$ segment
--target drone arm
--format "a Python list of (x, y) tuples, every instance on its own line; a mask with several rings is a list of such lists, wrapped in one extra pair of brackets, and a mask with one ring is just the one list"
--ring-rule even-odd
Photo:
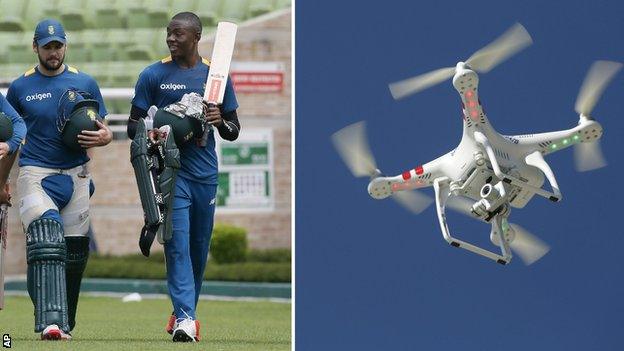
[(540, 188), (533, 186), (510, 175), (503, 173), (499, 166), (495, 153), (486, 136), (479, 131), (475, 131), (474, 136), (477, 143), (481, 144), (485, 150), (491, 163), (493, 169), (496, 176), (503, 181), (509, 184), (513, 184), (519, 187), (531, 190), (533, 192), (550, 200), (555, 202), (559, 200), (556, 193), (546, 191)]
[(508, 136), (508, 138), (518, 145), (531, 151), (541, 151), (544, 156), (554, 152), (559, 151), (580, 143), (592, 142), (598, 139), (602, 136), (602, 127), (598, 122), (582, 116), (579, 121), (578, 125), (570, 129), (536, 134), (524, 135)]
[(556, 196), (559, 202), (563, 198), (559, 188), (557, 181), (552, 170), (544, 159), (540, 151), (536, 151), (526, 156), (525, 161), (528, 165), (533, 166), (539, 169), (543, 172), (550, 184), (553, 191), (555, 198)]
[[(444, 239), (452, 246), (462, 248), (477, 254), (491, 259), (501, 264), (507, 264), (511, 259), (511, 253), (506, 242), (501, 245), (503, 255), (497, 254), (474, 245), (458, 239), (452, 236), (448, 227), (445, 214), (445, 209), (446, 203), (450, 195), (450, 180), (446, 177), (443, 177), (434, 179), (434, 186), (436, 202), (436, 210), (440, 226)], [(493, 223), (493, 224), (498, 226), (500, 232), (502, 233), (502, 223), (497, 214)]]

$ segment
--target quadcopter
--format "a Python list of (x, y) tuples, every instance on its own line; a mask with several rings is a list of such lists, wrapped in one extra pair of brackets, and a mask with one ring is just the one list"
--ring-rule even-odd
[[(553, 172), (543, 156), (574, 146), (577, 171), (586, 171), (606, 166), (599, 144), (603, 131), (602, 126), (591, 117), (591, 111), (609, 82), (621, 68), (620, 62), (596, 61), (588, 72), (577, 99), (575, 109), (580, 116), (578, 125), (570, 129), (544, 133), (508, 136), (499, 134), (487, 118), (479, 98), (479, 73), (486, 73), (498, 64), (531, 44), (532, 40), (525, 28), (517, 23), (498, 38), (472, 55), (469, 59), (452, 67), (443, 68), (388, 85), (395, 100), (402, 98), (452, 78), (453, 86), (460, 96), (462, 104), (463, 132), (460, 143), (455, 149), (436, 159), (395, 176), (384, 176), (377, 167), (367, 142), (365, 122), (359, 122), (343, 128), (331, 137), (338, 152), (356, 177), (369, 176), (368, 193), (373, 199), (383, 199), (391, 196), (414, 213), (421, 213), (433, 200), (413, 189), (434, 186), (437, 217), (444, 239), (452, 246), (465, 249), (505, 265), (512, 260), (512, 249), (527, 265), (536, 261), (549, 251), (548, 245), (521, 227), (507, 222), (512, 208), (523, 208), (536, 194), (554, 202), (562, 201), (562, 194)], [(501, 252), (484, 248), (453, 236), (448, 226), (445, 211), (447, 207), (458, 211), (478, 220), (491, 224), (490, 240)], [(545, 178), (550, 189), (543, 188)]]

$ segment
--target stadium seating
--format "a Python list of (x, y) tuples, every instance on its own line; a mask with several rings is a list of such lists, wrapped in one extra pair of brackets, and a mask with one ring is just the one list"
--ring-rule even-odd
[[(216, 22), (224, 20), (240, 23), (257, 16), (290, 6), (292, 0), (47, 0), (0, 0), (0, 51), (0, 84), (5, 84), (34, 66), (38, 61), (32, 50), (33, 31), (36, 25), (42, 18), (57, 18), (62, 22), (67, 32), (68, 40), (67, 63), (95, 77), (101, 87), (133, 87), (140, 72), (145, 66), (169, 54), (165, 41), (167, 23), (174, 14), (184, 11), (192, 11), (200, 17), (204, 26), (204, 35), (215, 29)], [(114, 101), (110, 100), (109, 112), (127, 113), (129, 109), (129, 100)]]
[(196, 13), (202, 22), (205, 27), (212, 27), (216, 25), (218, 21), (219, 14), (221, 1), (219, 0), (205, 0), (205, 1), (198, 0), (199, 3), (201, 1), (201, 6), (197, 5), (196, 4), (194, 13)]
[(0, 9), (2, 9), (0, 16), (0, 31), (22, 31), (26, 30), (25, 24), (23, 19), (25, 14), (26, 6), (26, 2), (19, 0), (2, 0), (0, 3)]
[(57, 6), (60, 12), (60, 20), (65, 28), (66, 31), (78, 31), (86, 29), (88, 27), (92, 27), (92, 12), (83, 10), (83, 0), (64, 0), (58, 2)]
[(123, 28), (127, 19), (126, 15), (127, 13), (126, 9), (123, 5), (128, 2), (116, 0), (112, 1), (90, 0), (89, 4), (93, 9), (94, 13), (93, 22), (94, 27), (100, 29)]
[(249, 3), (248, 9), (248, 13), (247, 15), (252, 18), (256, 17), (269, 12), (273, 10), (274, 9), (272, 0), (256, 0), (254, 1)]
[(220, 20), (229, 21), (237, 23), (241, 22), (245, 19), (247, 11), (246, 11), (248, 4), (248, 0), (228, 0), (221, 3)]

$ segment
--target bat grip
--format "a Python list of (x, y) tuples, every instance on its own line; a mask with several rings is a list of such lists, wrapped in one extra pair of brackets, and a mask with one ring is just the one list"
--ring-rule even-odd
[[(203, 147), (205, 147), (207, 144), (208, 135), (212, 129), (212, 127), (207, 121), (204, 126), (204, 128), (202, 136), (198, 143), (198, 146)], [(209, 107), (216, 107), (218, 106), (215, 102), (205, 101), (206, 105)]]

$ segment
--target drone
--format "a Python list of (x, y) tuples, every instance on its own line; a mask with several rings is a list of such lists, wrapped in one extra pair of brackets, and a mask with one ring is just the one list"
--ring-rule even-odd
[[(593, 170), (606, 165), (599, 143), (603, 130), (602, 126), (591, 117), (591, 112), (608, 84), (623, 65), (609, 61), (597, 61), (593, 63), (582, 85), (574, 108), (580, 117), (577, 125), (570, 129), (544, 133), (507, 136), (498, 133), (487, 118), (479, 98), (479, 73), (487, 73), (498, 64), (532, 44), (531, 36), (521, 24), (516, 23), (498, 38), (455, 66), (440, 69), (390, 84), (390, 93), (397, 100), (452, 78), (453, 86), (460, 96), (462, 105), (463, 133), (460, 143), (456, 148), (440, 157), (395, 176), (385, 176), (377, 167), (367, 142), (365, 122), (359, 122), (348, 126), (333, 134), (332, 140), (339, 154), (356, 177), (369, 176), (370, 180), (367, 190), (372, 199), (383, 199), (391, 196), (414, 213), (420, 213), (431, 204), (432, 199), (414, 189), (434, 187), (436, 212), (443, 237), (453, 247), (462, 248), (505, 265), (512, 260), (512, 249), (528, 266), (550, 251), (548, 245), (520, 226), (507, 222), (513, 208), (523, 208), (536, 194), (554, 202), (562, 201), (562, 194), (554, 174), (543, 156), (574, 146), (577, 171)], [(447, 207), (481, 221), (491, 224), (490, 240), (498, 249), (487, 249), (452, 236), (445, 213)], [(545, 178), (550, 189), (543, 188)]]

